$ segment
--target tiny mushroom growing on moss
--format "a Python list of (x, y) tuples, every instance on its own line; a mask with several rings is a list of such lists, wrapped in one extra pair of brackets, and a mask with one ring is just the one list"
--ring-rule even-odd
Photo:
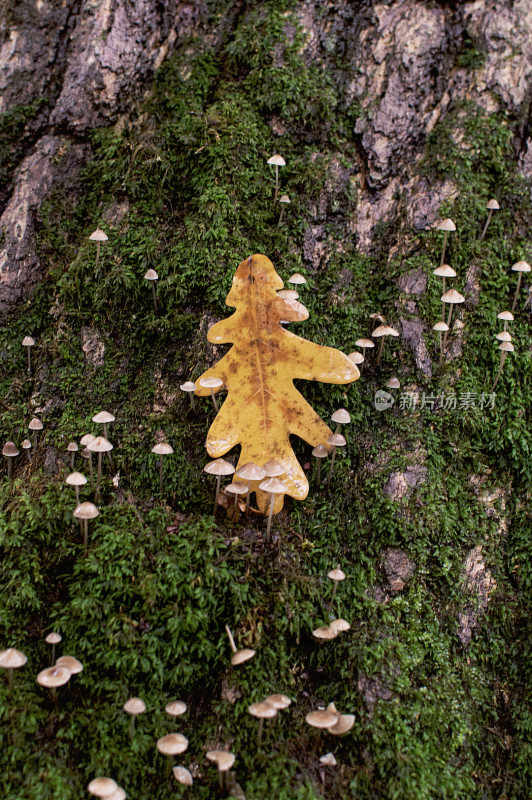
[(186, 393), (188, 393), (190, 398), (191, 407), (194, 411), (195, 406), (194, 393), (196, 389), (196, 384), (191, 381), (187, 381), (180, 385), (180, 389)]
[(285, 160), (279, 154), (275, 154), (267, 160), (267, 164), (275, 166), (275, 187), (274, 202), (277, 200), (279, 184), (279, 166), (285, 166), (286, 164)]
[(233, 654), (231, 658), (231, 665), (238, 665), (254, 657), (255, 651), (249, 648), (245, 648), (241, 650), (237, 650), (232, 633), (228, 625), (225, 625), (225, 630), (227, 634)]
[(27, 656), (19, 650), (15, 648), (8, 648), (0, 653), (0, 667), (8, 670), (8, 691), (10, 697), (13, 685), (13, 670), (24, 666), (27, 662)]
[(172, 757), (186, 751), (188, 747), (188, 741), (186, 737), (178, 733), (172, 733), (158, 739), (156, 746), (160, 753), (168, 757), (167, 765), (168, 773), (169, 773), (172, 766)]
[(55, 659), (55, 653), (56, 645), (62, 641), (62, 636), (57, 632), (52, 632), (46, 636), (45, 641), (52, 646), (51, 659), (51, 665), (53, 666)]
[(516, 307), (518, 297), (521, 285), (522, 275), (525, 271), (527, 273), (531, 271), (531, 267), (526, 261), (520, 260), (511, 267), (512, 271), (517, 271), (519, 275), (513, 302), (512, 304), (511, 311), (514, 312)]
[(32, 374), (31, 353), (31, 349), (35, 344), (35, 340), (30, 336), (25, 336), (22, 342), (22, 345), (27, 348), (28, 358), (28, 374), (31, 378)]
[(514, 315), (509, 311), (506, 310), (501, 312), (497, 315), (497, 319), (503, 320), (504, 324), (503, 326), (503, 330), (506, 331), (508, 321), (513, 321), (514, 319)]
[[(442, 303), (446, 303), (450, 305), (447, 321), (447, 325), (449, 330), (451, 322), (452, 313), (454, 305), (465, 302), (465, 297), (460, 293), (454, 289), (451, 289), (441, 296)], [(446, 352), (447, 339), (448, 335), (448, 330), (444, 334), (443, 343), (443, 352)]]
[(152, 447), (151, 452), (159, 456), (159, 486), (161, 494), (163, 490), (163, 459), (165, 455), (173, 454), (174, 451), (170, 444), (166, 442), (160, 442)]
[(266, 472), (263, 467), (260, 466), (253, 462), (248, 462), (239, 468), (236, 472), (236, 476), (247, 482), (246, 505), (246, 511), (249, 505), (250, 496), (252, 489), (252, 483), (256, 481), (259, 482), (266, 478)]
[(165, 707), (166, 713), (173, 717), (181, 716), (183, 714), (187, 711), (187, 707), (186, 703), (178, 700), (174, 700), (169, 702)]
[[(238, 495), (248, 495), (248, 489), (247, 485), (241, 482), (232, 482), (225, 487), (224, 491), (234, 496), (234, 510), (232, 514), (238, 517), (239, 513), (237, 509), (238, 509)], [(233, 519), (236, 517), (232, 517)]]
[(351, 624), (346, 620), (342, 618), (338, 618), (331, 621), (329, 627), (337, 633), (343, 632), (347, 631), (351, 629)]
[(69, 681), (72, 674), (69, 669), (63, 666), (59, 666), (56, 665), (43, 670), (37, 675), (36, 682), (43, 687), (51, 689), (52, 696), (55, 697), (56, 693), (56, 688), (65, 684)]
[(38, 435), (38, 431), (43, 430), (43, 423), (39, 418), (35, 417), (29, 422), (28, 429), (33, 432), (34, 436), (33, 437), (33, 445), (35, 451), (37, 449)]
[(7, 459), (7, 471), (8, 479), (11, 484), (12, 481), (12, 459), (19, 455), (20, 452), (14, 443), (9, 441), (4, 444), (3, 448), (2, 453)]
[(248, 713), (260, 720), (259, 721), (257, 744), (258, 748), (260, 748), (262, 738), (264, 719), (269, 719), (275, 717), (279, 711), (273, 705), (266, 701), (251, 704), (248, 708)]
[(89, 433), (84, 435), (80, 440), (80, 444), (86, 449), (81, 454), (83, 458), (88, 458), (89, 462), (90, 479), (92, 488), (94, 488), (94, 480), (92, 460), (92, 452), (88, 449), (88, 445), (95, 440), (95, 436)]
[(396, 389), (400, 388), (400, 382), (398, 378), (396, 377), (391, 377), (386, 383), (386, 387), (392, 389)]
[(213, 515), (216, 515), (217, 504), (218, 502), (218, 497), (220, 490), (221, 477), (231, 475), (235, 472), (234, 466), (221, 457), (210, 462), (204, 467), (204, 471), (209, 474), (217, 476), (216, 490), (215, 493), (213, 511)]
[(31, 443), (29, 439), (24, 439), (21, 444), (22, 449), (27, 451), (28, 463), (32, 463), (31, 448), (32, 447)]
[(289, 204), (291, 203), (290, 199), (288, 195), (285, 194), (280, 197), (278, 202), (282, 204), (277, 226), (277, 230), (280, 226), (282, 221), (284, 209), (284, 205)]
[(486, 209), (488, 210), (488, 215), (482, 232), (479, 238), (479, 241), (482, 241), (487, 231), (494, 210), (499, 210), (500, 207), (496, 199), (490, 199), (486, 205)]
[(335, 766), (337, 765), (337, 761), (333, 753), (331, 752), (330, 752), (320, 757), (320, 763), (321, 763), (326, 766)]
[(448, 235), (449, 232), (456, 231), (456, 227), (454, 222), (450, 218), (446, 218), (438, 223), (437, 228), (439, 230), (444, 230), (444, 239), (442, 253), (441, 257), (440, 266), (444, 265), (445, 254)]
[[(370, 339), (364, 338), (360, 338), (355, 341), (355, 347), (362, 347), (362, 353), (363, 361), (359, 363), (361, 363), (360, 372), (362, 373), (363, 369), (363, 365), (365, 360), (365, 353), (366, 349), (371, 349), (375, 347), (375, 343)], [(355, 355), (352, 352), (348, 357)]]
[(114, 794), (119, 787), (113, 779), (106, 777), (99, 777), (94, 779), (88, 784), (87, 789), (89, 793), (97, 797), (107, 800)]
[(283, 710), (287, 708), (292, 704), (292, 700), (287, 696), (283, 694), (272, 694), (265, 699), (265, 701), (274, 706), (277, 710)]
[(97, 500), (101, 481), (102, 467), (102, 457), (103, 453), (108, 453), (113, 449), (113, 445), (103, 436), (100, 436), (93, 439), (87, 446), (90, 451), (98, 453), (98, 469), (97, 480), (95, 490), (95, 500)]
[(511, 334), (507, 331), (503, 330), (505, 331), (500, 332), (496, 335), (496, 339), (500, 341), (508, 341), (506, 342), (512, 341), (512, 339)]
[(380, 362), (382, 356), (385, 337), (391, 336), (394, 337), (399, 337), (399, 332), (395, 329), (387, 324), (383, 324), (378, 326), (372, 333), (372, 337), (381, 338), (381, 341), (376, 361), (376, 365), (378, 366)]
[(433, 327), (434, 331), (438, 332), (439, 336), (439, 344), (440, 352), (439, 363), (441, 367), (443, 360), (443, 340), (442, 333), (445, 333), (449, 331), (449, 327), (446, 322), (439, 320)]
[[(103, 410), (92, 417), (92, 422), (99, 424), (103, 424), (104, 434), (103, 434), (106, 439), (108, 438), (108, 425), (115, 421), (116, 417), (111, 413), (107, 411)], [(90, 442), (86, 442), (87, 445)]]
[(234, 754), (224, 750), (213, 750), (207, 752), (206, 756), (211, 762), (216, 763), (218, 770), (220, 788), (222, 791), (226, 789), (225, 774), (233, 766), (235, 759)]
[(72, 656), (64, 655), (57, 659), (56, 666), (61, 667), (65, 667), (74, 675), (81, 673), (83, 670), (83, 665), (79, 660)]
[[(446, 288), (446, 278), (451, 277), (456, 277), (456, 272), (451, 266), (447, 264), (443, 264), (432, 271), (437, 276), (442, 277), (442, 293), (445, 294)], [(446, 304), (442, 303), (442, 321), (445, 317), (445, 305)]]
[(130, 697), (123, 706), (123, 710), (128, 714), (131, 715), (130, 727), (129, 731), (131, 739), (133, 738), (135, 730), (136, 717), (146, 711), (146, 706), (143, 700), (137, 697)]
[(330, 487), (335, 458), (336, 451), (338, 447), (343, 447), (347, 445), (346, 440), (343, 435), (338, 433), (334, 433), (327, 439), (327, 443), (331, 448), (331, 460), (327, 482), (328, 487)]
[(327, 709), (328, 710), (318, 710), (310, 712), (305, 717), (307, 724), (318, 729), (326, 729), (336, 724), (337, 720), (338, 714)]
[(92, 502), (83, 502), (76, 507), (73, 513), (74, 517), (80, 520), (83, 520), (84, 530), (84, 551), (87, 552), (88, 542), (88, 520), (96, 518), (100, 513), (97, 507)]
[(495, 381), (491, 389), (491, 393), (493, 393), (496, 387), (500, 377), (506, 357), (508, 352), (513, 352), (515, 348), (511, 342), (507, 341), (502, 341), (498, 348), (501, 352), (500, 361), (498, 370)]
[(99, 260), (101, 243), (108, 241), (108, 237), (103, 230), (98, 227), (89, 237), (90, 240), (96, 242), (97, 248), (95, 267), (96, 268), (98, 264)]
[(281, 481), (276, 477), (270, 477), (259, 484), (259, 489), (268, 493), (269, 495), (269, 506), (267, 527), (266, 536), (266, 543), (270, 543), (270, 536), (273, 512), (275, 500), (275, 495), (280, 494), (285, 494), (287, 490), (286, 484)]
[(77, 443), (73, 441), (71, 441), (67, 446), (67, 450), (71, 455), (71, 469), (75, 468), (74, 467), (74, 464), (75, 454), (79, 449)]
[(337, 637), (339, 632), (328, 625), (329, 626), (321, 626), (317, 628), (312, 631), (312, 635), (317, 639), (322, 640), (329, 641)]
[(341, 425), (350, 424), (351, 420), (350, 413), (345, 409), (342, 408), (338, 409), (332, 414), (331, 419), (332, 422), (336, 423), (336, 430), (333, 432), (337, 434), (340, 432)]
[(341, 569), (339, 564), (336, 568), (328, 572), (328, 578), (333, 582), (333, 586), (331, 598), (329, 605), (329, 611), (332, 607), (336, 594), (338, 583), (344, 581), (346, 577), (345, 573)]
[(182, 766), (179, 765), (174, 767), (172, 771), (175, 778), (180, 784), (187, 786), (193, 786), (193, 778), (189, 770)]
[(144, 275), (145, 280), (151, 283), (154, 309), (155, 314), (157, 314), (157, 304), (156, 283), (158, 279), (158, 273), (154, 269), (149, 268)]
[(65, 481), (69, 485), (75, 487), (77, 504), (79, 507), (81, 500), (80, 502), (79, 487), (87, 484), (87, 478), (83, 474), (78, 472), (75, 472), (68, 475)]
[(307, 281), (305, 277), (300, 273), (293, 273), (288, 279), (288, 283), (290, 283), (296, 285), (303, 285), (307, 283)]
[(214, 393), (214, 389), (219, 389), (223, 386), (223, 382), (221, 379), (214, 377), (208, 378), (201, 378), (199, 381), (199, 385), (204, 388), (210, 389), (211, 398), (216, 412), (220, 411), (219, 410), (218, 404)]
[(318, 487), (321, 485), (321, 460), (329, 455), (329, 451), (325, 445), (318, 445), (312, 450), (312, 454), (317, 460), (317, 474), (316, 479)]
[(361, 365), (364, 363), (365, 359), (364, 355), (358, 351), (354, 351), (349, 354), (348, 353), (348, 357), (356, 366)]

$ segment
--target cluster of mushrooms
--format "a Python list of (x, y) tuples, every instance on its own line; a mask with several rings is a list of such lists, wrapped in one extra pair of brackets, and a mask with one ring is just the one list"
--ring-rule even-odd
[[(69, 655), (64, 655), (55, 660), (56, 647), (62, 640), (62, 635), (56, 632), (51, 632), (45, 638), (46, 643), (52, 646), (51, 659), (51, 665), (39, 672), (36, 678), (37, 683), (51, 691), (52, 697), (56, 697), (57, 688), (68, 683), (72, 675), (80, 674), (83, 670), (83, 664), (76, 658)], [(0, 667), (8, 670), (8, 694), (11, 699), (14, 677), (14, 670), (23, 667), (27, 662), (27, 656), (21, 651), (15, 648), (8, 648), (0, 653)]]

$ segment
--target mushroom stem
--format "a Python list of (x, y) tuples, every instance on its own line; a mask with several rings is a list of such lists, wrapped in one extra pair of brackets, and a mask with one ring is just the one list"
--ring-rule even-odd
[(132, 714), (131, 717), (129, 731), (130, 738), (133, 739), (135, 731), (135, 725), (136, 715)]
[(264, 725), (264, 719), (261, 717), (259, 721), (258, 735), (257, 744), (258, 748), (260, 748), (262, 740), (263, 729)]
[(163, 488), (163, 456), (161, 453), (160, 457), (159, 472), (159, 477), (160, 491), (162, 494)]
[(98, 240), (96, 243), (97, 245), (96, 260), (95, 264), (95, 268), (98, 266), (100, 250), (100, 243)]
[(333, 469), (337, 447), (334, 445), (332, 445), (331, 450), (332, 450), (331, 457), (331, 462), (328, 476), (327, 483), (328, 489), (330, 486)]
[(513, 314), (515, 310), (519, 293), (520, 289), (522, 276), (522, 272), (519, 272), (517, 285), (511, 310)]
[(332, 593), (328, 608), (329, 613), (330, 612), (332, 608), (334, 601), (337, 589), (338, 581), (334, 581)]
[(248, 480), (248, 491), (246, 495), (245, 504), (245, 512), (243, 513), (247, 513), (247, 512), (249, 505), (251, 490), (251, 480)]
[(11, 667), (12, 668), (8, 668), (8, 695), (9, 699), (11, 699), (13, 686), (13, 668)]
[(102, 452), (98, 452), (98, 470), (97, 481), (95, 491), (95, 502), (96, 502), (98, 498), (101, 479), (102, 456)]
[(380, 360), (382, 355), (384, 343), (384, 336), (382, 336), (376, 361), (376, 366), (380, 365)]
[(74, 458), (75, 454), (74, 450), (71, 454), (71, 469), (74, 469)]
[(218, 406), (215, 396), (213, 388), (211, 386), (211, 396), (214, 407), (216, 411), (217, 413), (219, 409)]
[(232, 633), (228, 626), (229, 625), (225, 625), (225, 629), (228, 636), (231, 648), (234, 654), (238, 651), (237, 650)]
[(448, 330), (445, 331), (443, 339), (443, 351), (446, 352), (448, 333), (450, 329), (450, 325), (452, 314), (453, 307), (454, 303), (450, 303), (449, 316), (448, 314), (447, 324)]
[(153, 298), (154, 310), (156, 316), (157, 314), (157, 299), (155, 285), (155, 281), (152, 281), (152, 288)]
[(443, 247), (440, 264), (441, 267), (444, 263), (445, 253), (448, 235), (448, 230), (444, 231), (444, 238)]
[(8, 469), (8, 479), (11, 484), (12, 480), (12, 458), (10, 457), (7, 459), (8, 463), (7, 465)]
[(439, 331), (439, 346), (440, 352), (439, 365), (441, 366), (443, 362), (443, 344), (442, 333), (443, 332)]
[(213, 515), (216, 516), (216, 512), (218, 500), (218, 496), (220, 491), (221, 477), (221, 475), (218, 475), (217, 478), (216, 488), (214, 502), (213, 511)]
[(276, 182), (274, 198), (274, 203), (277, 199), (278, 193), (278, 183), (279, 185), (278, 177), (278, 173), (279, 167), (276, 163), (275, 168)]
[(92, 451), (89, 451), (89, 467), (91, 484), (91, 488), (94, 489), (94, 476), (93, 472), (92, 455)]
[(274, 496), (273, 492), (270, 496), (270, 501), (268, 517), (268, 521), (266, 535), (266, 543), (269, 544), (270, 542), (270, 537), (272, 518), (273, 514), (274, 502)]
[(30, 448), (28, 448), (27, 453), (29, 463), (32, 463), (32, 458), (30, 450)]
[(34, 435), (33, 439), (34, 443), (34, 447), (35, 451), (37, 449), (37, 445), (38, 437), (37, 431), (34, 431)]
[(321, 484), (321, 459), (317, 458), (318, 465), (317, 466), (317, 482), (318, 488)]
[(284, 210), (284, 206), (282, 206), (281, 209), (277, 226), (277, 228), (278, 230), (280, 226), (282, 221)]
[(84, 527), (84, 552), (86, 555), (88, 548), (88, 519), (84, 519), (83, 521)]
[[(442, 302), (442, 321), (445, 321), (445, 304), (446, 303)], [(443, 281), (443, 289), (442, 294), (445, 294), (445, 277), (444, 275), (442, 279)]]
[(493, 209), (489, 209), (488, 212), (488, 216), (482, 232), (480, 236), (479, 241), (482, 241), (487, 231), (490, 222), (492, 217)]
[(27, 347), (28, 353), (28, 374), (30, 378), (32, 375), (31, 353), (31, 347)]
[(501, 351), (501, 354), (499, 368), (496, 377), (495, 381), (491, 389), (490, 393), (491, 395), (494, 391), (496, 387), (503, 369), (504, 362), (506, 357), (507, 351)]
[(55, 661), (55, 642), (53, 642), (52, 645), (51, 665), (52, 666), (54, 665)]

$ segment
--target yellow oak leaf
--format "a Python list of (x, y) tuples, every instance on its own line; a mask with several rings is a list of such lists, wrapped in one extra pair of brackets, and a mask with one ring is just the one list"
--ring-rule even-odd
[[(287, 486), (287, 494), (298, 500), (304, 500), (308, 493), (308, 481), (291, 447), (289, 435), (297, 435), (314, 447), (319, 444), (325, 445), (332, 432), (294, 386), (293, 379), (303, 379), (344, 385), (360, 378), (359, 370), (347, 356), (335, 349), (310, 342), (283, 328), (281, 322), (301, 321), (308, 318), (308, 310), (296, 300), (280, 296), (276, 293), (283, 288), (283, 282), (269, 259), (265, 255), (256, 254), (246, 259), (238, 266), (226, 304), (237, 309), (232, 316), (213, 325), (206, 336), (214, 344), (232, 343), (233, 347), (215, 366), (205, 372), (196, 382), (195, 395), (208, 396), (211, 390), (200, 385), (202, 379), (215, 377), (223, 381), (223, 386), (213, 391), (227, 390), (227, 396), (208, 432), (206, 446), (209, 455), (213, 458), (221, 457), (236, 445), (242, 445), (237, 468), (249, 462), (263, 465), (273, 459), (285, 467), (285, 474), (279, 477)], [(268, 494), (258, 489), (258, 481), (251, 485), (261, 511), (268, 510)], [(275, 497), (274, 514), (283, 509), (283, 494)]]

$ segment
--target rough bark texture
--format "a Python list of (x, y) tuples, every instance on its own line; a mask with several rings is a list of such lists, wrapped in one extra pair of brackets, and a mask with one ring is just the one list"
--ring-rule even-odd
[[(324, 9), (322, 2), (300, 2), (295, 10), (307, 37), (304, 52), (307, 61), (331, 71), (343, 88), (346, 104), (358, 104), (362, 111), (355, 126), (359, 154), (348, 170), (337, 165), (327, 201), (317, 204), (303, 243), (305, 257), (314, 268), (325, 265), (334, 242), (326, 237), (323, 221), (343, 183), (353, 179), (359, 193), (355, 217), (342, 220), (345, 236), (356, 234), (358, 248), (370, 252), (378, 226), (389, 222), (395, 232), (403, 228), (423, 229), (434, 224), (441, 202), (456, 195), (456, 187), (450, 179), (434, 183), (418, 169), (428, 134), (458, 100), (472, 100), (488, 111), (505, 110), (514, 118), (517, 153), (524, 176), (532, 175), (531, 140), (527, 132), (532, 73), (532, 10), (527, 0), (512, 2), (427, 3), (416, 0), (354, 4), (340, 0)], [(182, 38), (195, 32), (206, 12), (202, 2), (158, 4), (155, 0), (71, 0), (62, 6), (41, 0), (34, 4), (28, 1), (8, 4), (3, 13), (4, 31), (0, 52), (0, 109), (3, 113), (37, 104), (22, 130), (15, 157), (0, 196), (1, 226), (4, 238), (0, 255), (0, 309), (6, 310), (28, 293), (45, 270), (35, 251), (35, 222), (39, 207), (53, 189), (67, 186), (75, 196), (77, 173), (90, 154), (87, 136), (93, 128), (115, 124), (122, 114), (131, 119), (135, 114), (135, 100), (146, 90), (154, 71)], [(420, 368), (426, 372), (425, 357), (414, 334), (408, 334)], [(203, 29), (200, 34), (215, 48), (219, 38), (213, 30)], [(484, 55), (480, 63), (469, 64), (465, 56), (475, 48)], [(233, 6), (214, 30), (232, 25)], [(342, 58), (343, 67), (339, 71), (336, 58)]]

